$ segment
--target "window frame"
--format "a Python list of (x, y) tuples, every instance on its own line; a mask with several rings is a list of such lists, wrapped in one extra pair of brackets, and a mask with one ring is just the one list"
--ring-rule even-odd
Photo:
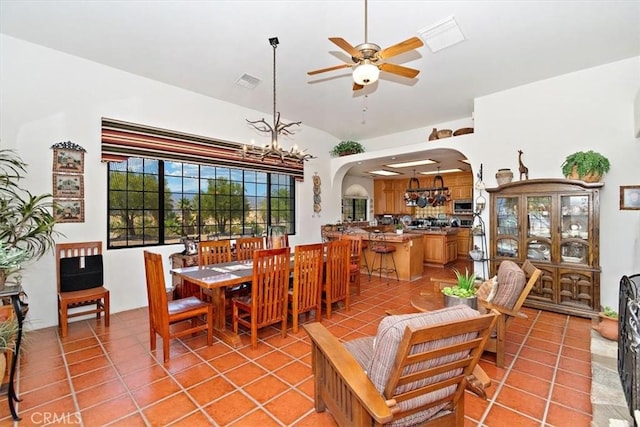
[[(290, 235), (294, 235), (296, 228), (296, 181), (294, 176), (275, 172), (258, 171), (247, 168), (243, 169), (221, 166), (136, 157), (122, 162), (109, 162), (107, 169), (107, 249), (118, 249), (179, 244), (182, 236), (206, 241), (211, 236), (216, 239), (233, 239), (246, 235), (246, 230), (251, 230), (253, 234), (264, 236), (270, 226), (283, 224), (283, 218)], [(205, 233), (207, 227), (216, 228), (217, 224), (205, 224), (202, 219), (203, 205), (203, 183), (212, 178), (203, 172), (203, 168), (209, 168), (206, 172), (214, 171), (214, 180), (218, 179), (218, 172), (226, 171), (229, 178), (229, 186), (241, 184), (243, 197), (242, 214), (239, 224), (234, 222), (233, 212), (238, 212), (229, 202), (229, 229), (222, 233)], [(135, 225), (128, 213), (137, 209), (129, 208), (130, 199), (135, 196), (134, 190), (126, 186), (122, 189), (112, 188), (112, 172), (121, 172), (125, 178), (125, 185), (132, 181), (132, 176), (142, 175), (142, 185), (144, 186), (146, 176), (155, 174), (146, 172), (154, 170), (153, 162), (157, 162), (157, 187), (154, 191), (142, 192), (142, 214), (137, 221), (143, 225)], [(180, 233), (167, 235), (169, 217), (167, 210), (180, 211), (177, 201), (185, 198), (186, 194), (198, 199), (195, 212), (196, 218), (196, 232), (185, 234), (185, 220), (180, 214), (180, 221), (173, 226), (179, 228)], [(156, 199), (157, 216), (152, 217), (159, 223), (147, 229), (157, 231), (157, 239), (148, 238), (144, 233), (134, 240), (130, 229), (145, 229), (149, 216), (144, 212), (155, 212), (144, 201)], [(127, 218), (121, 227), (113, 227), (112, 221), (117, 220), (112, 213), (124, 210), (112, 205), (112, 198), (123, 191), (125, 203), (124, 214), (120, 213), (121, 218)], [(184, 178), (198, 180), (197, 190), (185, 193)], [(182, 184), (180, 192), (169, 191), (168, 182), (177, 177)], [(182, 169), (179, 175), (169, 173), (166, 167), (180, 165)], [(197, 177), (184, 172), (186, 168), (193, 170), (194, 166), (197, 171)], [(259, 194), (261, 184), (264, 186), (264, 197)], [(261, 211), (263, 215), (262, 222), (256, 221)], [(265, 198), (264, 209), (257, 206)], [(247, 188), (254, 188), (254, 193), (247, 193)], [(168, 204), (167, 195), (171, 195), (172, 202)], [(119, 230), (124, 237), (115, 237)], [(273, 201), (287, 199), (282, 204)], [(288, 193), (276, 192), (284, 188)], [(239, 229), (241, 233), (234, 233), (232, 229)], [(277, 223), (271, 223), (277, 218), (281, 220)], [(214, 217), (215, 213), (205, 218), (210, 219)], [(284, 194), (289, 196), (277, 196), (275, 194)], [(255, 212), (252, 220), (250, 212)], [(264, 178), (264, 185), (261, 179), (261, 174)], [(241, 181), (237, 179), (239, 172)], [(231, 188), (229, 195), (233, 197)], [(219, 211), (215, 208), (211, 212)]]

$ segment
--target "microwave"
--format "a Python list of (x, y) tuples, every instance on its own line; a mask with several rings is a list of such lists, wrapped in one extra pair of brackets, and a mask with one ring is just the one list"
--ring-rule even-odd
[(463, 214), (473, 214), (473, 199), (460, 199), (453, 201), (453, 213), (458, 215)]

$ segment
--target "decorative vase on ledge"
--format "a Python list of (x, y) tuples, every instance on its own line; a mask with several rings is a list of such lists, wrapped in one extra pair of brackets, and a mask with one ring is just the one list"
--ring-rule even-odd
[(496, 178), (498, 185), (501, 185), (506, 184), (512, 182), (513, 178), (513, 173), (509, 168), (505, 168), (503, 169), (499, 169), (497, 173), (496, 174)]

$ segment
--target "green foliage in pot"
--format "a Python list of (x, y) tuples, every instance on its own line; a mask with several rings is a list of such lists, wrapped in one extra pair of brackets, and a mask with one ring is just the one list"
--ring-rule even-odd
[(363, 146), (359, 143), (354, 141), (342, 141), (334, 147), (330, 152), (331, 155), (336, 156), (341, 156), (353, 154), (362, 153), (365, 151)]
[(0, 150), (0, 242), (5, 253), (16, 255), (21, 252), (19, 263), (34, 259), (38, 259), (48, 252), (55, 244), (54, 237), (60, 235), (54, 228), (56, 221), (52, 213), (54, 205), (52, 194), (34, 195), (19, 185), (26, 173), (26, 165), (13, 150)]
[(12, 317), (12, 319), (0, 321), (0, 353), (8, 351), (13, 351), (15, 346), (15, 338), (18, 331), (18, 323), (16, 319)]
[(608, 317), (614, 319), (618, 319), (618, 313), (613, 309), (609, 306), (605, 306), (602, 313), (605, 317)]
[(476, 295), (477, 289), (475, 286), (476, 277), (475, 273), (470, 273), (466, 268), (464, 276), (461, 272), (454, 268), (453, 270), (456, 276), (457, 280), (457, 285), (452, 287), (446, 287), (442, 289), (442, 293), (449, 296), (456, 296), (462, 298), (467, 298), (472, 297)]
[(610, 170), (610, 163), (608, 159), (599, 153), (590, 150), (585, 152), (581, 151), (568, 155), (562, 165), (562, 172), (565, 177), (569, 177), (575, 169), (579, 179), (583, 179), (590, 175), (596, 175), (600, 177)]

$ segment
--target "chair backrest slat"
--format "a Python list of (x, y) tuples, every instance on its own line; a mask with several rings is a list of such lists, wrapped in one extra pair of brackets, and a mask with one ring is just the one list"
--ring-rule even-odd
[(318, 301), (321, 296), (322, 284), (322, 269), (323, 265), (324, 249), (322, 244), (309, 244), (295, 246), (294, 259), (294, 270), (293, 297), (297, 304), (297, 308), (299, 312), (303, 312), (313, 307), (317, 307)]
[(253, 277), (251, 290), (252, 294), (251, 299), (252, 309), (258, 326), (277, 322), (287, 315), (288, 287), (290, 272), (290, 248), (278, 248), (280, 249), (258, 250), (254, 252), (253, 263)]
[(349, 289), (349, 280), (351, 252), (351, 242), (348, 240), (331, 241), (327, 245), (327, 256), (326, 279), (326, 291), (330, 300), (335, 301), (348, 295)]

